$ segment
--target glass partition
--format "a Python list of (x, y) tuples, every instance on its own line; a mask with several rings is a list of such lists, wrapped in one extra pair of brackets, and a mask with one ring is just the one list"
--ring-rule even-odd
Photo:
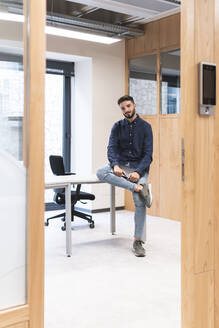
[[(26, 222), (26, 181), (27, 171), (24, 165), (23, 160), (25, 153), (23, 138), (24, 98), (24, 79), (22, 59), (23, 45), (23, 26), (22, 22), (11, 21), (8, 11), (9, 9), (5, 1), (5, 6), (0, 7), (1, 14), (0, 27), (0, 179), (1, 183), (0, 194), (0, 207), (1, 211), (0, 220), (0, 256), (1, 260), (0, 271), (0, 310), (11, 307), (26, 304), (26, 231), (27, 227)], [(19, 6), (22, 11), (22, 4), (19, 0)]]
[(136, 105), (136, 110), (138, 114), (143, 115), (155, 115), (157, 112), (157, 84), (156, 77), (157, 73), (156, 64), (156, 55), (148, 55), (145, 56), (129, 60), (129, 94), (134, 98)]
[(161, 53), (160, 57), (161, 85), (161, 114), (176, 114), (180, 113), (180, 49), (175, 51)]

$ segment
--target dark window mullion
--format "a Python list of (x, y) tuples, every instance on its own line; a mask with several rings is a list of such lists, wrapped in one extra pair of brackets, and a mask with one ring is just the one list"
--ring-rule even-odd
[(71, 168), (71, 77), (69, 76), (64, 76), (63, 79), (63, 157), (65, 169), (66, 171), (70, 172)]

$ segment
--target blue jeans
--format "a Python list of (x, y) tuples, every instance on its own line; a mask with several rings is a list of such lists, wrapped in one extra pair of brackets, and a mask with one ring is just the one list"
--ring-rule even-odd
[[(136, 184), (122, 177), (120, 177), (116, 176), (113, 172), (113, 170), (109, 164), (105, 166), (98, 169), (96, 174), (99, 180), (102, 181), (107, 182), (112, 185), (126, 189), (131, 191), (132, 193), (135, 206), (135, 215), (134, 213), (135, 228), (134, 237), (137, 238), (141, 239), (143, 235), (143, 232), (146, 219), (146, 207), (145, 200), (142, 199), (139, 193), (140, 192), (135, 192), (134, 189)], [(147, 183), (148, 175), (148, 173), (146, 173), (138, 180), (137, 184), (143, 184)], [(120, 164), (120, 168), (122, 169), (128, 174), (134, 171), (135, 171), (135, 169), (125, 166), (121, 166)]]

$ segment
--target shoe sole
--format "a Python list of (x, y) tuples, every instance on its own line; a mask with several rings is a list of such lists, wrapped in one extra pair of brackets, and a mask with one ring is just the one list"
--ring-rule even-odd
[(151, 184), (148, 184), (148, 193), (149, 195), (148, 196), (147, 207), (150, 208), (152, 204), (152, 188)]
[(152, 204), (152, 188), (151, 184), (146, 184), (147, 190), (146, 189), (147, 195), (145, 195), (140, 192), (141, 197), (145, 200), (146, 203), (146, 207), (150, 208)]
[(147, 255), (145, 254), (136, 254), (134, 249), (132, 249), (132, 251), (136, 257), (145, 257)]

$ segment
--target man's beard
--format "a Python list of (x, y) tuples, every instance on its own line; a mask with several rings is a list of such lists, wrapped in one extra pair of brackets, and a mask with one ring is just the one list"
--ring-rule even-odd
[(133, 112), (128, 114), (124, 114), (124, 116), (128, 119), (129, 119), (133, 118), (136, 112), (135, 108), (134, 110), (133, 108)]

